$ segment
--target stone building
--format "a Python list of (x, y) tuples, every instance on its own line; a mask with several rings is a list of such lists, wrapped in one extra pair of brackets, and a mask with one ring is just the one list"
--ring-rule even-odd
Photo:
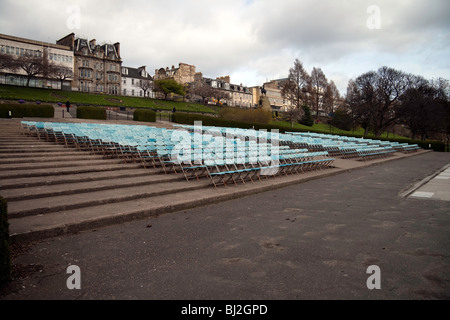
[(258, 105), (260, 100), (261, 96), (264, 95), (268, 98), (271, 107), (273, 111), (286, 111), (289, 109), (290, 105), (289, 101), (284, 99), (282, 95), (282, 86), (287, 79), (279, 79), (277, 80), (273, 80), (265, 83), (260, 87), (258, 86), (249, 88), (253, 94), (253, 104)]
[(184, 85), (189, 83), (194, 82), (196, 74), (196, 68), (194, 65), (190, 65), (185, 63), (179, 63), (179, 67), (175, 69), (175, 66), (157, 69), (155, 71), (154, 80), (169, 79), (173, 79), (180, 84)]
[(224, 77), (219, 77), (215, 79), (207, 78), (202, 78), (202, 81), (213, 88), (220, 90), (228, 94), (229, 98), (224, 100), (225, 104), (228, 106), (246, 108), (251, 108), (255, 106), (253, 103), (253, 96), (251, 90), (247, 87), (240, 84), (231, 84), (229, 75)]
[(97, 44), (95, 39), (89, 40), (75, 37), (74, 32), (57, 41), (57, 44), (69, 47), (72, 51), (74, 55), (74, 78), (72, 84), (72, 89), (83, 92), (104, 93), (114, 95), (118, 95), (122, 93), (121, 86), (121, 70), (122, 60), (120, 54), (120, 43), (108, 44)]
[[(14, 58), (18, 58), (28, 56), (38, 57), (43, 59), (43, 65), (47, 65), (50, 63), (67, 68), (73, 75), (74, 54), (70, 47), (63, 45), (49, 43), (2, 34), (0, 34), (0, 53), (10, 55)], [(70, 75), (62, 81), (54, 75), (44, 74), (38, 74), (30, 80), (29, 86), (33, 87), (57, 89), (66, 89), (70, 90), (72, 78)], [(21, 86), (25, 86), (27, 82), (26, 72), (20, 68), (16, 70), (0, 70), (0, 83)]]

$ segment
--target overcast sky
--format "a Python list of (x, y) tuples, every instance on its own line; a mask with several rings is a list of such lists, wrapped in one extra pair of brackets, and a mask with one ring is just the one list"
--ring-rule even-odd
[(110, 43), (120, 42), (123, 65), (131, 67), (147, 66), (147, 70), (153, 75), (156, 68), (176, 66), (181, 62), (196, 65), (196, 70), (211, 78), (230, 75), (232, 83), (250, 86), (261, 85), (267, 80), (287, 77), (290, 68), (298, 58), (309, 73), (313, 67), (321, 68), (328, 79), (334, 81), (343, 95), (349, 80), (369, 71), (385, 66), (423, 76), (428, 79), (440, 77), (450, 79), (450, 0), (228, 0), (224, 1), (200, 0), (61, 0), (0, 0), (0, 33), (52, 43), (72, 32), (79, 37)]

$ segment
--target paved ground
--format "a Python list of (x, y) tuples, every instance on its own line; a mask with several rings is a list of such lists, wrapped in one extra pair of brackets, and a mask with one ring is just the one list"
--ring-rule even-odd
[[(425, 178), (442, 171), (450, 162), (450, 154), (430, 152), (365, 168), (361, 168), (283, 188), (199, 208), (177, 212), (43, 241), (21, 249), (14, 258), (14, 265), (29, 273), (23, 278), (15, 280), (4, 292), (2, 299), (22, 300), (27, 299), (70, 299), (227, 300), (286, 300), (309, 299), (333, 300), (386, 299), (450, 299), (450, 202), (446, 201), (411, 197), (411, 192)], [(66, 273), (68, 265), (76, 265), (80, 268), (81, 289), (68, 290), (66, 282), (70, 275)], [(381, 289), (369, 290), (366, 283), (369, 277), (366, 269), (372, 265), (379, 266)]]

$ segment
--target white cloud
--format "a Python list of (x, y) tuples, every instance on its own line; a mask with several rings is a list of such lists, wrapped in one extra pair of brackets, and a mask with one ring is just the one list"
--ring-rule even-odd
[[(270, 79), (286, 77), (294, 60), (298, 58), (309, 72), (315, 67), (320, 67), (329, 79), (333, 79), (343, 95), (350, 78), (385, 65), (429, 77), (441, 77), (450, 78), (449, 54), (450, 4), (449, 0), (403, 0), (399, 1), (379, 0), (279, 0), (275, 1), (263, 0), (231, 0), (224, 2), (201, 0), (172, 0), (160, 1), (130, 0), (126, 1), (112, 0), (48, 0), (38, 3), (32, 0), (1, 0), (0, 5), (0, 32), (12, 35), (49, 42), (53, 42), (72, 32), (81, 37), (94, 38), (99, 42), (120, 42), (122, 59), (127, 67), (146, 65), (151, 73), (155, 68), (176, 66), (181, 62), (192, 64), (207, 77), (230, 75), (232, 82), (253, 86)], [(69, 29), (66, 23), (70, 16), (66, 9), (71, 6), (80, 7), (80, 29)], [(366, 24), (371, 15), (366, 10), (372, 4), (379, 8), (381, 29), (369, 29)]]

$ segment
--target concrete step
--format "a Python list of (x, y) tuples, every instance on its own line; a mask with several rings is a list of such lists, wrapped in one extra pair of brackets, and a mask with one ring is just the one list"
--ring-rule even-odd
[(54, 175), (44, 176), (15, 178), (3, 179), (0, 180), (0, 191), (8, 189), (34, 187), (40, 187), (54, 185), (59, 185), (67, 183), (84, 183), (93, 181), (122, 178), (136, 177), (159, 173), (159, 171), (151, 171), (154, 169), (135, 169), (132, 168), (120, 170), (95, 172), (95, 175), (91, 172), (85, 173), (79, 173), (71, 175)]
[(0, 171), (0, 180), (7, 179), (17, 178), (36, 177), (41, 177), (59, 175), (71, 175), (79, 173), (86, 173), (90, 172), (94, 174), (94, 173), (103, 171), (124, 170), (132, 168), (141, 168), (141, 164), (116, 164), (112, 163), (110, 164), (105, 164), (94, 166), (88, 165), (84, 166), (68, 167), (59, 167), (50, 169), (40, 169), (18, 170)]
[[(212, 193), (211, 187), (206, 189), (182, 190), (166, 194), (115, 203), (109, 203), (76, 209), (59, 211), (45, 214), (19, 218), (9, 217), (10, 229), (11, 242), (25, 242), (37, 240), (74, 233), (129, 221), (195, 207), (196, 206), (217, 202), (217, 194)], [(222, 196), (223, 200), (229, 196)]]
[[(155, 217), (161, 214), (179, 211), (238, 198), (256, 193), (267, 191), (285, 185), (297, 183), (298, 176), (292, 176), (280, 181), (273, 179), (265, 180), (260, 183), (251, 183), (234, 187), (215, 189), (210, 185), (204, 188), (190, 190), (186, 189), (146, 198), (139, 198), (132, 200), (114, 203), (109, 203), (71, 210), (66, 210), (20, 218), (10, 218), (10, 234), (12, 242), (26, 242), (64, 235), (106, 226), (149, 217)], [(330, 171), (329, 175), (337, 172)], [(188, 183), (196, 183), (193, 181)]]
[(56, 196), (50, 196), (34, 199), (14, 201), (8, 201), (8, 218), (14, 218), (35, 215), (44, 215), (53, 212), (63, 211), (94, 206), (104, 204), (118, 203), (132, 200), (148, 198), (160, 195), (169, 194), (192, 190), (197, 190), (209, 186), (205, 181), (196, 181), (190, 182), (184, 181), (180, 181), (175, 184), (171, 182), (152, 183), (142, 186), (122, 187), (105, 190), (62, 195)]
[[(7, 157), (0, 157), (0, 166), (8, 164), (29, 163), (47, 162), (49, 160), (47, 156), (43, 155), (44, 156), (39, 156), (39, 154), (32, 153), (25, 157), (21, 155), (17, 158), (17, 154), (11, 154)], [(69, 152), (63, 153), (55, 157), (52, 153), (52, 162), (78, 161), (83, 160), (88, 160), (103, 159), (103, 157), (96, 155), (90, 155), (87, 153), (73, 152)]]
[(55, 161), (51, 158), (47, 158), (49, 161), (30, 162), (22, 163), (16, 163), (2, 164), (0, 167), (0, 174), (4, 171), (34, 170), (39, 169), (47, 169), (71, 167), (96, 166), (99, 165), (116, 163), (124, 163), (119, 159), (102, 159), (74, 160), (72, 159), (64, 161)]
[(141, 186), (152, 185), (165, 182), (175, 182), (185, 178), (180, 175), (173, 175), (155, 174), (149, 171), (149, 174), (136, 176), (124, 176), (116, 178), (88, 181), (82, 181), (54, 184), (41, 184), (36, 186), (12, 188), (3, 188), (1, 191), (2, 196), (8, 201), (16, 201), (34, 199), (45, 197), (50, 197), (62, 195), (73, 195), (78, 193), (82, 193), (106, 190), (111, 190), (116, 188), (120, 188)]
[[(50, 152), (52, 153), (45, 152), (41, 153), (35, 152), (25, 153), (0, 153), (0, 159), (6, 159), (17, 158), (17, 157), (25, 159), (26, 158), (33, 158), (39, 157), (41, 158), (51, 156), (55, 158), (57, 157), (64, 156), (78, 156), (83, 153), (80, 152), (82, 151), (68, 151), (64, 152)], [(96, 156), (100, 156), (101, 155), (91, 154), (86, 152), (82, 154), (85, 156), (88, 155)]]
[(0, 146), (0, 154), (3, 153), (14, 153), (18, 154), (23, 153), (47, 153), (60, 152), (64, 152), (68, 150), (75, 150), (77, 149), (68, 148), (61, 145), (46, 144), (44, 145), (33, 145), (27, 146), (19, 145), (15, 147), (11, 146), (6, 146), (8, 147), (2, 148)]

